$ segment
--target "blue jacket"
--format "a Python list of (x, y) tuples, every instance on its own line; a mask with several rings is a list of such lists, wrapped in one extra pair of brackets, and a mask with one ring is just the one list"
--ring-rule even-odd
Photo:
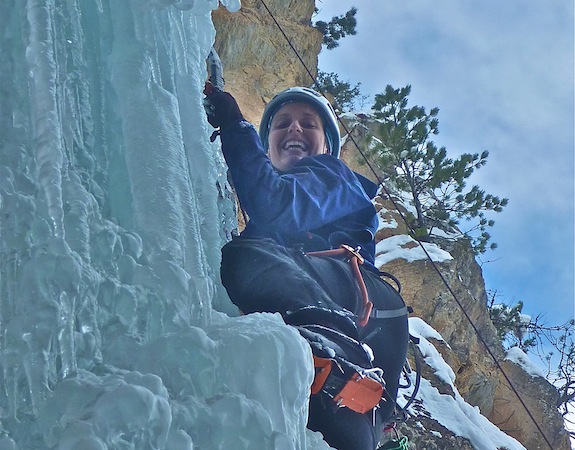
[(222, 150), (231, 174), (235, 189), (241, 205), (249, 217), (249, 221), (241, 236), (248, 237), (269, 237), (285, 247), (301, 246), (304, 251), (328, 250), (346, 244), (355, 248), (359, 246), (361, 255), (373, 265), (375, 247), (374, 236), (378, 226), (377, 214), (371, 199), (376, 195), (377, 186), (366, 178), (352, 171), (339, 159), (327, 154), (303, 158), (289, 172), (281, 173), (274, 169), (263, 148), (256, 130), (248, 122), (242, 121), (229, 125), (221, 130)]

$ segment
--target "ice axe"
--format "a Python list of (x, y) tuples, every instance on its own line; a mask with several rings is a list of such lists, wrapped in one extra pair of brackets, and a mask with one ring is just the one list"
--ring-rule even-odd
[(206, 81), (203, 93), (208, 96), (213, 92), (223, 92), (224, 90), (223, 66), (220, 58), (214, 47), (212, 47), (209, 53), (207, 58), (208, 72), (208, 80)]
[[(214, 47), (212, 47), (207, 58), (208, 79), (205, 84), (203, 93), (206, 96), (203, 101), (204, 107), (208, 115), (213, 115), (214, 109), (209, 99), (209, 95), (215, 92), (223, 92), (225, 83), (223, 76), (223, 66), (220, 58)], [(216, 130), (210, 137), (210, 142), (214, 142), (220, 131)]]

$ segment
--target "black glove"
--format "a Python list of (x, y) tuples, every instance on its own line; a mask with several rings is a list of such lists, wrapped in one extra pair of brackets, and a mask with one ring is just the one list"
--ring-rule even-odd
[(227, 92), (215, 91), (206, 97), (204, 104), (205, 109), (206, 109), (208, 122), (215, 128), (221, 128), (233, 122), (243, 120), (243, 116), (237, 103), (233, 96)]

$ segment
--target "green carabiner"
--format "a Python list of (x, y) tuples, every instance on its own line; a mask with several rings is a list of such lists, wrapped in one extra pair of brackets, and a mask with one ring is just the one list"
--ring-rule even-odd
[(399, 439), (393, 439), (385, 443), (380, 447), (376, 450), (409, 450), (408, 440), (407, 436), (404, 436)]

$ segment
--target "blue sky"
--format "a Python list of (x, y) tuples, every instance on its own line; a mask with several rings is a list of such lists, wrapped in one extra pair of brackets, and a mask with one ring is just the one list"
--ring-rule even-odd
[(357, 35), (344, 38), (336, 50), (322, 50), (319, 61), (320, 70), (337, 73), (342, 80), (361, 84), (362, 91), (370, 96), (383, 91), (388, 83), (396, 88), (411, 84), (410, 104), (439, 109), (439, 135), (432, 139), (454, 156), (463, 153), (490, 152), (487, 165), (475, 173), (469, 184), (478, 184), (489, 193), (510, 199), (510, 203), (503, 212), (492, 216), (496, 223), (490, 231), (499, 248), (480, 257), (487, 288), (498, 292), (499, 300), (506, 303), (525, 302), (524, 312), (532, 316), (543, 314), (548, 325), (557, 325), (573, 317), (575, 309), (574, 283), (574, 189), (574, 24), (573, 2), (554, 0), (539, 2), (485, 0), (481, 2), (454, 0), (412, 0), (405, 2), (369, 0), (353, 3), (330, 0), (316, 2), (321, 11), (315, 19), (329, 20), (332, 16), (345, 13), (352, 5), (358, 7)]

